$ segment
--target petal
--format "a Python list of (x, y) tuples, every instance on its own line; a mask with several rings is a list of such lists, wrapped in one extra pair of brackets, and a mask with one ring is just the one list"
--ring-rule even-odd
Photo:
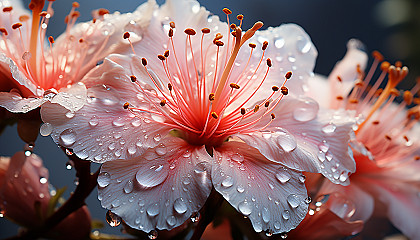
[(269, 161), (262, 156), (257, 150), (241, 142), (226, 142), (221, 147), (214, 149), (214, 161), (212, 171), (212, 179), (214, 188), (235, 208), (244, 215), (250, 218), (255, 231), (260, 232), (264, 230), (268, 230), (274, 233), (287, 232), (296, 227), (306, 215), (308, 209), (308, 205), (305, 201), (307, 194), (304, 183), (299, 179), (302, 174), (298, 172)]
[(268, 159), (275, 162), (284, 164), (289, 167), (300, 171), (317, 172), (321, 173), (330, 180), (335, 183), (346, 185), (349, 184), (348, 179), (348, 174), (355, 172), (355, 163), (349, 145), (350, 135), (354, 121), (351, 112), (347, 112), (343, 110), (322, 110), (318, 111), (318, 104), (310, 98), (294, 98), (289, 96), (281, 101), (273, 112), (276, 117), (268, 127), (261, 131), (257, 131), (246, 134), (238, 134), (237, 136), (250, 145), (256, 148)]
[(154, 149), (149, 149), (140, 157), (127, 160), (118, 160), (105, 163), (98, 178), (99, 188), (99, 197), (103, 206), (121, 217), (131, 227), (148, 232), (155, 229), (171, 229), (180, 225), (201, 208), (211, 191), (210, 171), (210, 164), (211, 159), (204, 147), (200, 147), (189, 145), (181, 139), (172, 137)]
[(13, 92), (0, 92), (0, 106), (5, 108), (9, 111), (15, 113), (26, 113), (41, 106), (44, 103), (48, 101), (47, 99), (40, 97), (42, 98), (22, 98), (21, 95), (16, 92), (11, 91)]
[[(22, 86), (18, 88), (23, 88), (24, 92), (29, 92), (33, 94), (31, 95), (41, 96), (39, 90), (35, 84), (27, 78), (23, 72), (21, 72), (19, 68), (15, 62), (5, 54), (4, 53), (0, 53), (0, 63), (4, 63), (4, 64), (1, 68), (5, 70), (6, 71), (10, 72), (14, 80), (18, 84)], [(8, 66), (7, 68), (5, 67)]]
[(332, 101), (330, 94), (325, 94), (326, 91), (329, 91), (330, 87), (330, 83), (327, 79), (327, 78), (321, 75), (317, 74), (313, 75), (315, 76), (310, 77), (307, 84), (308, 88), (308, 90), (306, 94), (305, 95), (317, 101), (321, 108), (330, 108), (331, 104), (331, 99)]
[(82, 83), (76, 83), (76, 84), (63, 88), (60, 89), (58, 94), (52, 98), (51, 103), (56, 103), (64, 107), (70, 111), (73, 112), (78, 111), (86, 102), (87, 95), (87, 91), (85, 85)]

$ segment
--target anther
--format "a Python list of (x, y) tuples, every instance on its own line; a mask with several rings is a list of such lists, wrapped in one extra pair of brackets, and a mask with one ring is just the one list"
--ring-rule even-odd
[(170, 38), (173, 37), (174, 33), (173, 29), (171, 28), (170, 27), (168, 34), (168, 35)]
[(166, 100), (164, 99), (162, 100), (161, 100), (160, 104), (162, 107), (166, 105)]
[(279, 90), (279, 87), (275, 86), (272, 86), (272, 90), (275, 92)]
[(385, 135), (385, 138), (390, 141), (393, 139), (388, 135)]
[(128, 39), (130, 37), (130, 33), (129, 32), (125, 32), (123, 35), (123, 39)]
[(402, 68), (403, 65), (401, 61), (396, 61), (395, 64), (396, 67), (399, 68), (397, 67)]
[(144, 58), (142, 58), (141, 61), (143, 66), (146, 66), (147, 64), (147, 60)]
[(339, 76), (337, 76), (337, 80), (341, 83), (343, 81), (341, 77)]
[(163, 55), (160, 55), (160, 54), (157, 56), (159, 60), (163, 61), (167, 58)]
[(413, 158), (417, 161), (420, 160), (420, 156), (416, 156)]
[(215, 112), (211, 112), (211, 116), (215, 119), (219, 118), (218, 117), (217, 113)]
[(170, 84), (169, 82), (167, 86), (169, 91), (172, 91), (173, 88), (171, 82)]
[(281, 89), (282, 94), (284, 95), (288, 95), (288, 88), (284, 86), (282, 86)]
[(378, 120), (376, 120), (372, 122), (373, 125), (377, 125), (381, 122)]
[(169, 56), (169, 50), (167, 50), (164, 52), (164, 55), (167, 59)]
[(355, 86), (362, 87), (364, 84), (362, 80), (358, 79), (355, 81)]
[(270, 104), (269, 100), (268, 102), (267, 100), (264, 105), (267, 109), (268, 108)]
[(241, 108), (240, 111), (241, 115), (244, 115), (246, 113), (246, 109), (245, 108)]
[(380, 69), (383, 71), (388, 71), (389, 67), (390, 67), (390, 63), (386, 61), (385, 61), (381, 63)]
[(409, 138), (405, 135), (403, 137), (406, 142), (409, 142)]
[(48, 39), (51, 44), (55, 43), (54, 42), (54, 38), (51, 36), (49, 36)]
[(236, 31), (232, 31), (234, 32), (231, 32), (231, 35), (235, 37), (236, 37)]
[(396, 97), (400, 96), (400, 92), (395, 88), (392, 88), (390, 92), (390, 94), (394, 95)]
[(252, 43), (249, 43), (249, 47), (254, 49), (255, 47), (256, 49), (256, 44)]
[(208, 28), (205, 28), (201, 29), (201, 31), (203, 34), (207, 34), (210, 33), (210, 29)]
[(235, 30), (237, 26), (235, 25), (237, 24), (232, 23), (230, 26), (231, 29), (234, 30)]
[(130, 79), (132, 82), (136, 82), (137, 81), (137, 77), (133, 75), (132, 76), (131, 74)]
[(210, 93), (209, 96), (209, 101), (214, 101), (215, 97), (215, 94), (214, 93)]
[(224, 46), (224, 42), (223, 42), (219, 40), (217, 41), (215, 41), (214, 44), (219, 47)]
[(290, 71), (286, 73), (285, 76), (286, 79), (290, 79), (292, 75), (292, 72)]
[(417, 105), (420, 105), (420, 98), (413, 98), (413, 103)]
[(344, 97), (342, 96), (336, 96), (336, 99), (340, 101), (344, 99)]
[(99, 16), (103, 16), (104, 15), (109, 14), (109, 10), (102, 8), (98, 10), (98, 12)]
[(46, 17), (48, 14), (48, 12), (44, 11), (43, 10), (40, 14), (39, 12), (39, 16), (42, 17)]
[(259, 109), (259, 105), (256, 105), (253, 110), (255, 112), (257, 112)]
[(13, 9), (13, 7), (9, 6), (11, 7), (7, 7), (3, 8), (3, 12), (11, 12)]
[(25, 22), (29, 20), (30, 18), (30, 16), (28, 15), (23, 15), (19, 17), (19, 21), (21, 22)]
[(349, 99), (349, 103), (354, 104), (360, 103), (359, 102), (359, 100), (354, 98), (353, 99)]
[(124, 103), (123, 107), (124, 109), (128, 109), (129, 105), (129, 103), (127, 102), (125, 103)]
[(215, 36), (214, 40), (212, 41), (214, 42), (223, 38), (223, 35), (221, 33), (217, 33)]
[(23, 26), (22, 25), (21, 23), (16, 23), (12, 25), (12, 29), (16, 30), (17, 29)]
[(241, 20), (239, 21), (243, 20), (244, 16), (242, 14), (238, 14), (240, 15), (237, 15), (237, 20)]
[(174, 29), (175, 28), (175, 24), (172, 20), (169, 24), (170, 28)]
[(7, 36), (8, 34), (7, 30), (4, 28), (0, 28), (0, 32), (4, 35)]
[(275, 119), (275, 114), (273, 113), (271, 113), (271, 118), (274, 119)]
[(77, 2), (73, 2), (72, 5), (72, 7), (77, 8), (81, 7), (79, 6), (81, 5)]
[(195, 35), (196, 34), (195, 30), (191, 28), (188, 28), (183, 31), (188, 35)]
[(378, 51), (376, 51), (376, 50), (372, 52), (372, 56), (379, 61), (382, 62), (384, 59), (383, 55)]
[(263, 44), (262, 49), (263, 51), (267, 49), (268, 45), (268, 41), (264, 41)]
[(234, 83), (230, 83), (230, 87), (233, 89), (240, 89), (240, 86), (238, 84)]
[(71, 16), (72, 18), (76, 18), (80, 17), (80, 12), (78, 11), (74, 11)]
[(232, 11), (231, 10), (227, 8), (223, 8), (223, 12), (228, 15), (232, 14)]
[(272, 62), (270, 58), (267, 58), (266, 63), (267, 61), (267, 66), (270, 67), (272, 67)]
[(413, 102), (413, 94), (409, 91), (405, 91), (403, 95), (403, 98), (406, 104), (409, 105)]

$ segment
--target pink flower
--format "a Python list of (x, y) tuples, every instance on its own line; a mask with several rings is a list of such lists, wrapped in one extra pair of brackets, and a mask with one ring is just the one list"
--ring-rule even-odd
[[(83, 80), (88, 89), (88, 103), (71, 118), (65, 116), (66, 110), (56, 104), (46, 104), (41, 112), (43, 121), (53, 126), (52, 138), (59, 144), (74, 151), (80, 158), (103, 163), (98, 180), (101, 205), (122, 217), (129, 226), (148, 232), (155, 229), (171, 229), (182, 224), (203, 206), (213, 186), (230, 204), (251, 220), (255, 231), (269, 230), (274, 233), (285, 232), (296, 227), (306, 214), (309, 202), (304, 184), (305, 178), (301, 171), (320, 172), (335, 183), (348, 184), (345, 176), (354, 171), (354, 161), (348, 151), (349, 134), (353, 122), (338, 111), (319, 112), (317, 102), (305, 97), (286, 96), (289, 90), (291, 95), (303, 93), (303, 81), (311, 75), (317, 53), (308, 36), (301, 28), (293, 24), (257, 31), (263, 24), (259, 22), (246, 32), (241, 30), (242, 15), (238, 16), (238, 25), (229, 25), (212, 16), (195, 1), (169, 1), (156, 10), (141, 32), (124, 33), (127, 42), (141, 33), (141, 41), (133, 44), (133, 55), (111, 55), (105, 59), (103, 64), (91, 71)], [(330, 166), (337, 166), (342, 178), (334, 178)], [(322, 129), (334, 123), (334, 130), (327, 132)], [(230, 15), (230, 10), (224, 9), (225, 14)]]
[[(343, 193), (356, 204), (356, 211), (352, 219), (368, 220), (376, 208), (381, 210), (375, 214), (381, 215), (386, 214), (392, 223), (411, 239), (420, 239), (420, 231), (417, 224), (420, 220), (420, 183), (420, 146), (418, 138), (420, 132), (418, 99), (414, 99), (418, 105), (409, 110), (405, 108), (413, 103), (413, 96), (419, 89), (419, 83), (410, 91), (405, 91), (402, 95), (403, 101), (398, 104), (392, 101), (401, 94), (394, 88), (406, 76), (408, 69), (397, 62), (395, 67), (383, 61), (383, 57), (375, 51), (373, 55), (375, 59), (366, 77), (361, 70), (366, 66), (367, 56), (360, 48), (360, 43), (355, 40), (351, 40), (348, 45), (348, 51), (342, 61), (338, 63), (328, 78), (328, 82), (320, 78), (311, 80), (313, 88), (331, 89), (330, 95), (318, 96), (312, 96), (326, 104), (327, 108), (352, 110), (359, 118), (359, 124), (356, 128), (356, 135), (352, 144), (357, 167), (357, 171), (351, 177), (351, 184), (345, 187), (331, 184), (326, 181), (320, 193), (339, 192)], [(379, 65), (381, 72), (377, 80), (373, 79), (373, 73)], [(386, 77), (388, 78), (387, 84), (384, 89), (379, 89), (380, 84)], [(371, 89), (367, 87), (369, 83), (373, 85)]]
[(80, 5), (75, 2), (69, 14), (65, 19), (67, 26), (66, 31), (56, 40), (52, 37), (46, 37), (46, 32), (54, 11), (52, 7), (53, 1), (49, 1), (47, 10), (42, 12), (45, 0), (32, 0), (28, 7), (32, 9), (32, 14), (23, 8), (19, 0), (2, 0), (0, 4), (0, 30), (1, 34), (0, 45), (0, 75), (2, 79), (0, 86), (0, 105), (10, 111), (17, 113), (23, 113), (33, 110), (48, 101), (60, 104), (72, 112), (81, 108), (86, 100), (86, 88), (82, 83), (78, 83), (86, 73), (96, 65), (99, 60), (113, 52), (122, 51), (130, 45), (122, 42), (120, 37), (123, 32), (136, 26), (136, 19), (144, 15), (147, 8), (141, 9), (132, 14), (110, 14), (104, 9), (94, 12), (95, 19), (89, 22), (77, 24), (75, 23), (80, 14), (76, 9)]
[[(41, 158), (27, 151), (16, 153), (12, 158), (6, 157), (0, 157), (0, 213), (18, 224), (27, 228), (34, 228), (40, 226), (45, 218), (49, 216), (55, 205), (49, 190), (48, 171), (43, 165)], [(68, 239), (83, 238), (89, 235), (90, 231), (90, 215), (86, 206), (79, 209), (70, 215), (48, 233), (50, 237), (59, 237), (61, 239)], [(77, 224), (77, 228), (73, 227)]]

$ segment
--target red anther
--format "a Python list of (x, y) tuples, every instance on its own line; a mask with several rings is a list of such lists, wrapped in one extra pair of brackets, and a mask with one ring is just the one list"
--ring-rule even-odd
[(8, 34), (7, 30), (4, 28), (0, 28), (0, 32), (4, 35), (7, 36)]
[(137, 81), (137, 77), (133, 75), (131, 75), (130, 78), (132, 82), (136, 82)]
[(262, 49), (263, 51), (267, 49), (268, 45), (268, 41), (264, 41), (263, 44)]
[(215, 98), (215, 94), (214, 93), (210, 93), (209, 96), (209, 101), (213, 101)]
[(259, 105), (256, 105), (253, 110), (255, 112), (257, 112), (259, 109)]
[(129, 103), (127, 102), (125, 103), (124, 103), (123, 107), (124, 109), (128, 109), (129, 105)]
[(81, 7), (79, 6), (81, 5), (77, 2), (73, 2), (72, 5), (72, 7), (77, 8)]
[(142, 65), (145, 66), (147, 65), (147, 60), (144, 58), (142, 58), (141, 61), (142, 61)]
[(372, 122), (372, 124), (377, 125), (381, 122), (380, 121), (376, 120)]
[(288, 88), (284, 86), (282, 88), (281, 86), (281, 91), (283, 95), (288, 95)]
[(211, 112), (211, 116), (215, 119), (219, 118), (218, 117), (217, 113), (215, 112)]
[(14, 29), (14, 30), (19, 28), (23, 26), (22, 25), (21, 23), (16, 23), (12, 25), (12, 29)]
[(55, 43), (54, 42), (54, 38), (51, 36), (49, 36), (48, 39), (51, 44)]
[(286, 79), (290, 79), (292, 75), (292, 72), (290, 71), (286, 73), (285, 76)]
[(166, 100), (164, 99), (162, 100), (161, 100), (160, 104), (162, 107), (166, 105)]
[(223, 42), (219, 40), (218, 40), (213, 43), (219, 47), (224, 46), (224, 42)]
[(98, 10), (98, 14), (101, 16), (106, 15), (104, 14), (109, 14), (109, 10), (102, 8)]
[(342, 82), (342, 78), (339, 76), (337, 76), (337, 80), (340, 82)]
[(254, 49), (255, 47), (256, 49), (256, 44), (252, 43), (249, 43), (249, 47)]
[(13, 9), (13, 7), (9, 6), (11, 7), (7, 7), (3, 8), (3, 12), (11, 12)]
[(389, 62), (385, 61), (383, 63), (382, 61), (380, 68), (382, 71), (386, 71), (387, 72), (390, 66), (391, 66)]
[(385, 135), (385, 138), (390, 141), (393, 139), (388, 135)]
[(269, 106), (270, 102), (268, 101), (267, 102), (266, 101), (264, 105), (267, 109)]
[(244, 115), (246, 113), (246, 109), (244, 108), (242, 108), (240, 109), (241, 115)]
[(170, 38), (173, 37), (174, 33), (173, 29), (171, 28), (170, 27), (168, 34), (168, 35)]
[(84, 41), (83, 37), (82, 39), (81, 37), (79, 40), (79, 43), (83, 43)]
[(171, 28), (175, 28), (175, 24), (172, 20), (169, 24)]
[(130, 37), (130, 33), (129, 32), (125, 32), (123, 35), (123, 38), (126, 39)]
[(166, 50), (164, 53), (164, 55), (167, 59), (169, 56), (169, 52), (170, 54), (169, 50)]
[(164, 56), (159, 54), (158, 56), (157, 56), (159, 60), (163, 61), (167, 58)]
[(232, 30), (236, 29), (237, 25), (236, 27), (236, 24), (232, 23), (230, 26), (230, 27)]
[(204, 28), (201, 30), (203, 34), (207, 34), (210, 33), (210, 29), (208, 28)]
[(238, 14), (240, 15), (237, 15), (237, 19), (239, 20), (243, 20), (244, 16), (242, 14)]
[(191, 28), (188, 28), (183, 31), (188, 35), (195, 35), (196, 34), (195, 30)]
[(40, 13), (39, 14), (40, 17), (44, 17), (47, 16), (48, 12), (44, 11), (43, 11)]
[(167, 87), (168, 85), (168, 90), (171, 91), (172, 91), (173, 88), (171, 83), (168, 83)]
[(223, 12), (228, 15), (232, 14), (232, 11), (231, 10), (227, 8), (223, 8)]
[(344, 99), (344, 97), (342, 96), (337, 96), (336, 99), (340, 101)]
[(272, 67), (272, 62), (270, 58), (267, 58), (266, 63), (267, 61), (267, 66), (270, 67)]
[(238, 84), (234, 83), (230, 83), (230, 87), (233, 89), (240, 89), (240, 86)]
[(272, 86), (272, 90), (275, 92), (279, 90), (279, 87), (275, 86)]
[(275, 114), (273, 113), (271, 113), (271, 118), (274, 119), (275, 119)]
[(74, 11), (71, 16), (72, 18), (76, 18), (80, 17), (80, 12), (78, 11)]
[(29, 20), (30, 18), (30, 16), (28, 15), (23, 15), (19, 17), (19, 21), (21, 22), (25, 22)]
[(379, 61), (382, 62), (384, 59), (383, 55), (378, 51), (376, 51), (376, 50), (372, 52), (372, 56)]

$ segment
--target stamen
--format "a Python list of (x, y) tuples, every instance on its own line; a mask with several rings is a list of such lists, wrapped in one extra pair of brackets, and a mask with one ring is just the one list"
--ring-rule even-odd
[(137, 81), (137, 77), (133, 75), (131, 75), (130, 78), (132, 82), (136, 82)]
[(127, 102), (125, 103), (124, 103), (123, 107), (124, 109), (128, 109), (129, 105), (129, 103)]
[(166, 105), (166, 100), (164, 99), (162, 100), (161, 100), (160, 104), (162, 107)]
[(41, 13), (45, 3), (45, 0), (31, 0), (30, 4), (29, 5), (29, 9), (32, 10), (32, 25), (29, 51), (32, 56), (34, 56), (30, 60), (30, 65), (36, 76), (37, 68), (37, 59), (35, 56), (37, 56), (37, 50), (38, 40), (37, 42), (40, 17), (39, 13)]
[(288, 95), (288, 88), (284, 86), (282, 86), (281, 89), (281, 93), (284, 95)]
[(211, 116), (215, 119), (218, 119), (218, 116), (216, 112), (211, 112)]

